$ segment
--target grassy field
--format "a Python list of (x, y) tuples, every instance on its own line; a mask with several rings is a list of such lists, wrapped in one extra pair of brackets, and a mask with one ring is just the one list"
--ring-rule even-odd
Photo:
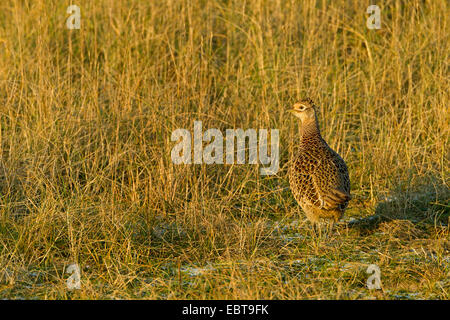
[[(81, 29), (66, 29), (69, 1), (9, 0), (0, 2), (0, 298), (37, 299), (450, 299), (450, 211), (449, 170), (450, 6), (446, 0), (420, 1), (375, 1), (381, 7), (381, 30), (371, 30), (366, 27), (368, 1), (262, 1), (199, 1), (79, 0), (72, 2), (81, 8)], [(289, 156), (298, 141), (299, 121), (286, 111), (299, 98), (310, 96), (320, 108), (320, 120), (323, 136), (348, 163), (353, 197), (342, 223), (333, 232), (316, 235), (292, 196), (286, 176)], [(280, 170), (273, 176), (260, 176), (258, 165), (174, 165), (171, 160), (171, 132), (181, 127), (192, 131), (195, 119), (203, 122), (203, 128), (280, 129)], [(381, 290), (369, 290), (366, 284), (369, 264), (376, 264), (381, 270)], [(77, 263), (81, 273), (81, 289), (69, 291), (67, 267)]]

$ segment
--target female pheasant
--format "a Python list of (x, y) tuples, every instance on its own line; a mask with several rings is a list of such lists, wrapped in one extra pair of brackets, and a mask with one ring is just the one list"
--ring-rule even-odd
[(292, 156), (289, 172), (289, 177), (290, 187), (296, 200), (303, 210), (310, 221), (314, 224), (323, 221), (337, 222), (342, 216), (351, 198), (350, 193), (350, 181), (347, 167), (343, 159), (333, 150), (328, 145), (321, 136), (316, 113), (317, 109), (311, 99), (305, 99), (295, 104), (290, 112), (301, 119), (301, 132), (298, 152)]

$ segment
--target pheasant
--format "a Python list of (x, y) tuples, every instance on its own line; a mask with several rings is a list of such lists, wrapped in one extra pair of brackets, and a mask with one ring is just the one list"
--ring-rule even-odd
[(350, 182), (348, 170), (345, 162), (336, 152), (329, 147), (322, 137), (320, 132), (316, 113), (317, 109), (312, 100), (308, 98), (294, 104), (293, 109), (289, 111), (301, 120), (301, 132), (299, 144), (299, 148), (292, 157), (289, 169), (289, 181), (291, 190), (296, 200), (314, 226), (318, 223), (324, 221), (336, 222), (340, 220), (351, 198), (350, 191)]

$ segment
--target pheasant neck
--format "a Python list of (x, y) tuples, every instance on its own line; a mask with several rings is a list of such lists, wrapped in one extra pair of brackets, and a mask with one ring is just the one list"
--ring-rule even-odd
[(312, 140), (320, 140), (322, 139), (317, 121), (317, 119), (313, 119), (315, 120), (306, 121), (302, 123), (301, 128), (301, 141), (302, 143), (311, 141)]

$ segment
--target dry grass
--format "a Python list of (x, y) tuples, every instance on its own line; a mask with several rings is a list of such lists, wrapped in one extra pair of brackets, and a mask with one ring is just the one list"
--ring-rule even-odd
[[(382, 30), (366, 29), (366, 9), (370, 1), (111, 1), (77, 1), (82, 13), (81, 30), (65, 29), (67, 1), (11, 0), (0, 3), (0, 296), (5, 298), (94, 299), (103, 298), (197, 299), (287, 299), (450, 298), (449, 173), (449, 8), (447, 0), (381, 2)], [(310, 95), (321, 107), (320, 119), (325, 140), (345, 158), (350, 169), (353, 199), (346, 217), (356, 219), (321, 238), (312, 233), (287, 187), (286, 164), (298, 133), (298, 122), (285, 111), (296, 99)], [(256, 165), (172, 165), (170, 133), (177, 128), (192, 128), (194, 120), (203, 120), (203, 128), (279, 128), (281, 169), (276, 176), (260, 177)], [(81, 269), (82, 289), (67, 291), (65, 268), (76, 261)], [(381, 268), (382, 290), (371, 291), (366, 288), (367, 266), (373, 263)]]

